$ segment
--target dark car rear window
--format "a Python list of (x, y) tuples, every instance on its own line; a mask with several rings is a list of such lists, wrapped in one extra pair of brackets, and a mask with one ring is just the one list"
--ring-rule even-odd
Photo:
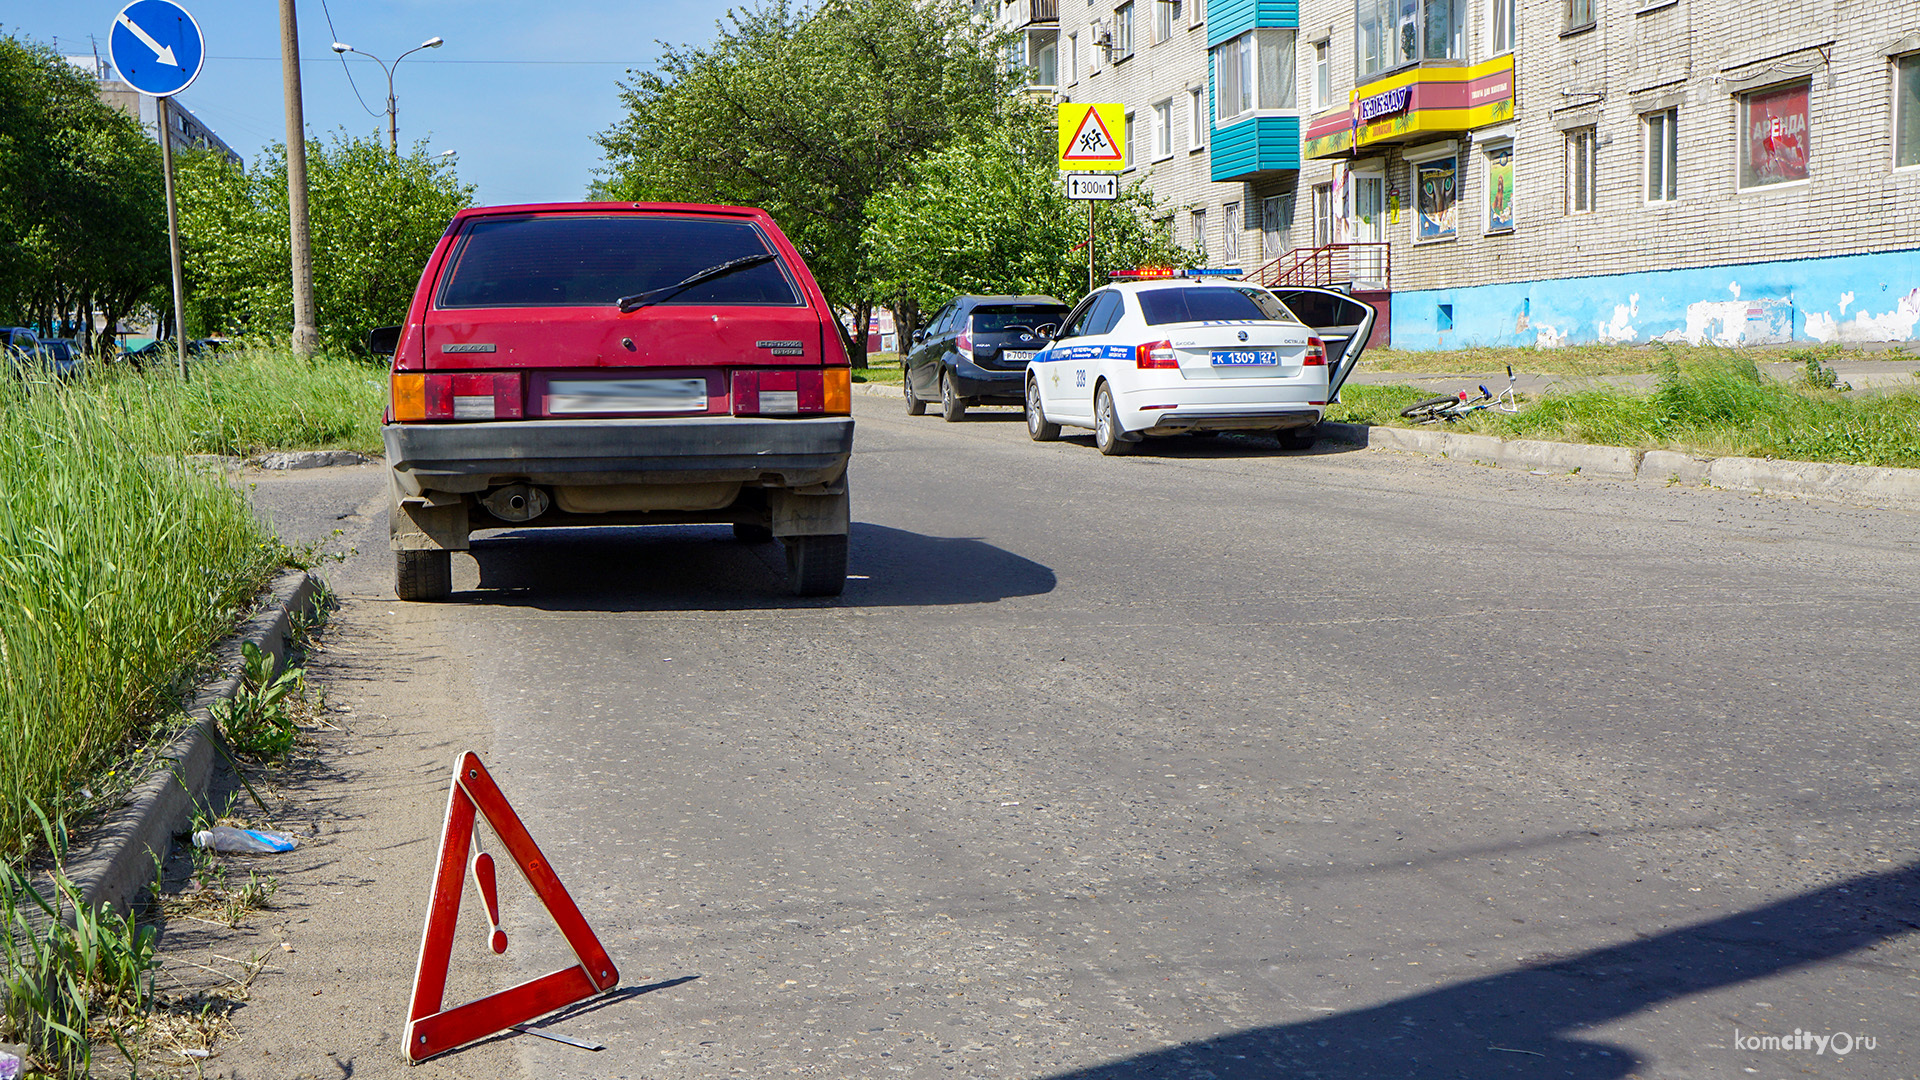
[(972, 329), (975, 334), (989, 334), (1023, 330), (1036, 331), (1042, 327), (1057, 327), (1067, 312), (1066, 306), (1004, 305), (978, 306), (972, 313)]
[[(612, 216), (567, 216), (480, 220), (469, 226), (452, 257), (436, 304), (442, 308), (576, 306), (612, 306), (622, 297), (670, 286), (702, 270), (737, 258), (774, 251), (764, 234), (752, 222), (632, 215)], [(802, 301), (778, 259), (698, 284), (655, 302), (673, 305), (798, 305)]]
[(1150, 325), (1190, 322), (1264, 320), (1269, 318), (1250, 297), (1236, 289), (1225, 287), (1182, 287), (1139, 291), (1137, 298), (1145, 322)]

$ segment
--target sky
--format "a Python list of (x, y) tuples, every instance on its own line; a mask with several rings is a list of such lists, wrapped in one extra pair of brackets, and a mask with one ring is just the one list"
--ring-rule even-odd
[[(401, 148), (423, 139), (433, 156), (453, 149), (459, 178), (477, 186), (480, 205), (582, 199), (604, 157), (594, 137), (614, 124), (621, 114), (618, 84), (629, 70), (651, 70), (662, 51), (659, 43), (706, 44), (728, 4), (650, 0), (297, 0), (305, 122), (310, 136), (326, 139), (339, 132), (385, 139), (387, 77), (374, 62), (347, 53), (346, 70), (330, 46), (335, 39), (389, 61), (436, 35), (446, 43), (401, 60), (394, 75)], [(252, 164), (264, 148), (286, 138), (277, 0), (179, 0), (200, 26), (208, 57), (196, 81), (176, 99)], [(54, 46), (67, 55), (107, 54), (108, 33), (125, 0), (0, 0), (0, 32)]]

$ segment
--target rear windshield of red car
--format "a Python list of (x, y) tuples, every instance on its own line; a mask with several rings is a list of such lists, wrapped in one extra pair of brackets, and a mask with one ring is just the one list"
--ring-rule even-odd
[(1266, 320), (1270, 317), (1246, 294), (1236, 289), (1225, 287), (1178, 287), (1138, 292), (1137, 299), (1145, 322), (1150, 325), (1192, 322)]
[[(749, 221), (634, 215), (572, 215), (479, 219), (465, 228), (449, 261), (437, 301), (439, 308), (613, 306), (623, 297), (669, 288), (688, 277), (731, 260), (776, 251), (760, 228)], [(779, 258), (662, 295), (650, 302), (663, 305), (798, 306), (804, 302)]]

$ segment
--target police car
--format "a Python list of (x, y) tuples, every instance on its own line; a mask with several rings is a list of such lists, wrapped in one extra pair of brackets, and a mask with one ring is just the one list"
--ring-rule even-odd
[(1125, 454), (1147, 437), (1228, 431), (1273, 433), (1289, 450), (1311, 447), (1316, 425), (1361, 355), (1376, 317), (1371, 306), (1335, 291), (1315, 288), (1265, 289), (1249, 283), (1176, 277), (1172, 271), (1114, 283), (1092, 292), (1067, 315), (1056, 338), (1030, 362), (1024, 391), (1028, 432), (1036, 442), (1057, 439), (1063, 426), (1093, 429), (1096, 447), (1105, 455)]

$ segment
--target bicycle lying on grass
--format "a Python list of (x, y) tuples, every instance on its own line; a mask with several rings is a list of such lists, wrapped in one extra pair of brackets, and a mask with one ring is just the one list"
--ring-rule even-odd
[(1515, 377), (1513, 369), (1508, 365), (1509, 386), (1496, 395), (1483, 384), (1479, 386), (1480, 396), (1470, 398), (1466, 391), (1422, 400), (1402, 410), (1400, 415), (1423, 424), (1443, 421), (1450, 422), (1477, 411), (1488, 409), (1509, 413), (1518, 412), (1515, 397)]

